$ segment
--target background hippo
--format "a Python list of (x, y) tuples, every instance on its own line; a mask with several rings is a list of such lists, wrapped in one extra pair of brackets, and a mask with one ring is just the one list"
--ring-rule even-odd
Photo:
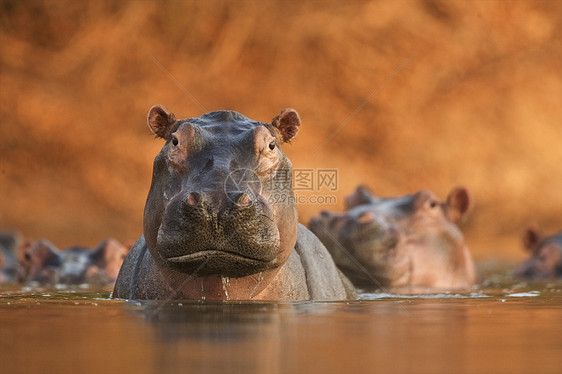
[(469, 289), (476, 281), (476, 272), (472, 259), (461, 232), (455, 224), (464, 217), (470, 206), (470, 200), (467, 190), (463, 188), (456, 188), (449, 195), (446, 202), (439, 202), (431, 192), (421, 191), (414, 194), (396, 198), (378, 198), (372, 195), (366, 187), (358, 187), (354, 194), (346, 198), (347, 210), (339, 215), (325, 212), (310, 221), (310, 230), (319, 237), (329, 250), (338, 266), (357, 286), (365, 288), (388, 288), (395, 292), (431, 292)]
[(76, 246), (63, 250), (59, 250), (51, 243), (43, 238), (27, 245), (23, 252), (23, 259), (25, 271), (25, 279), (29, 282), (44, 284), (94, 284), (98, 285), (114, 283), (116, 279), (121, 265), (129, 249), (113, 239), (106, 239), (93, 249), (85, 247)]
[(20, 245), (20, 237), (18, 234), (9, 232), (0, 233), (0, 283), (14, 283), (20, 281), (22, 276), (22, 270), (17, 257), (17, 252)]
[(531, 253), (531, 257), (520, 266), (514, 273), (516, 277), (539, 280), (537, 279), (543, 279), (562, 278), (562, 231), (549, 236), (543, 236), (537, 227), (532, 226), (527, 229), (523, 236), (523, 246)]
[[(200, 117), (176, 121), (174, 115), (159, 105), (149, 110), (148, 123), (152, 131), (166, 142), (154, 162), (152, 183), (145, 206), (144, 219), (144, 232), (125, 260), (116, 283), (113, 296), (119, 298), (160, 299), (164, 298), (222, 300), (254, 299), (301, 300), (336, 300), (356, 297), (351, 284), (339, 271), (322, 243), (304, 227), (298, 224), (292, 188), (292, 166), (282, 151), (280, 145), (293, 139), (299, 130), (300, 120), (295, 110), (285, 109), (269, 124), (254, 121), (234, 111), (219, 111), (205, 114)], [(284, 204), (272, 204), (272, 196), (283, 196)]]

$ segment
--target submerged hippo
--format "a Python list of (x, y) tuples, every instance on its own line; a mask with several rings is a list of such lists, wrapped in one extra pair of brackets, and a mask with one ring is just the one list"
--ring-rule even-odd
[(476, 281), (476, 272), (472, 259), (461, 232), (455, 224), (464, 217), (470, 206), (470, 198), (467, 190), (463, 188), (455, 188), (449, 195), (446, 202), (440, 202), (430, 191), (421, 191), (414, 194), (396, 198), (380, 198), (373, 196), (366, 187), (358, 187), (354, 194), (346, 198), (347, 210), (340, 214), (325, 212), (310, 221), (309, 227), (324, 243), (332, 255), (337, 265), (351, 280), (356, 286), (367, 289), (390, 289), (394, 292), (412, 293), (463, 290), (469, 289)]
[(25, 278), (28, 282), (44, 284), (94, 284), (98, 285), (114, 283), (116, 279), (121, 265), (128, 251), (127, 247), (112, 239), (105, 240), (93, 249), (79, 246), (75, 246), (64, 250), (60, 250), (47, 240), (41, 239), (27, 245), (23, 251), (24, 265), (26, 274)]
[(219, 111), (205, 114), (201, 117), (179, 120), (163, 106), (155, 106), (149, 111), (148, 124), (155, 135), (167, 141), (154, 161), (152, 182), (144, 210), (144, 235), (138, 240), (125, 260), (116, 283), (113, 296), (118, 298), (141, 299), (250, 300), (339, 300), (356, 297), (353, 287), (338, 269), (326, 249), (316, 237), (298, 222), (291, 181), (292, 167), (280, 146), (294, 138), (300, 127), (299, 115), (292, 109), (283, 110), (270, 124), (254, 121), (234, 111)]
[(562, 231), (549, 236), (545, 236), (535, 227), (529, 227), (525, 232), (523, 236), (523, 244), (527, 251), (531, 252), (531, 257), (521, 265), (519, 267), (514, 274), (517, 277), (534, 280), (560, 278), (562, 279)]
[(20, 237), (18, 234), (9, 232), (2, 232), (0, 235), (0, 283), (15, 283), (21, 280), (22, 270), (17, 257), (17, 252), (20, 245)]

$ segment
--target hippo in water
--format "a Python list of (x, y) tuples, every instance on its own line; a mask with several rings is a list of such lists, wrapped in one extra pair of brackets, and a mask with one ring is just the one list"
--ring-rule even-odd
[(25, 279), (29, 282), (43, 284), (64, 284), (68, 285), (89, 284), (101, 285), (114, 283), (116, 279), (121, 265), (128, 251), (127, 247), (113, 239), (106, 239), (93, 249), (80, 246), (71, 247), (64, 250), (59, 250), (51, 243), (43, 238), (34, 242), (28, 243), (23, 250), (23, 262), (26, 274)]
[(2, 232), (0, 235), (0, 283), (15, 283), (21, 280), (23, 273), (17, 257), (21, 239), (17, 233), (7, 232)]
[(112, 295), (117, 298), (144, 299), (240, 300), (342, 300), (356, 297), (354, 287), (337, 268), (327, 250), (314, 235), (298, 222), (292, 186), (292, 165), (281, 149), (281, 145), (293, 139), (299, 130), (300, 120), (297, 111), (285, 109), (270, 123), (257, 122), (233, 111), (216, 111), (194, 118), (179, 120), (163, 106), (154, 106), (149, 111), (148, 124), (153, 133), (166, 141), (160, 153), (155, 157), (152, 181), (144, 211), (144, 234), (135, 244), (123, 264)]
[(455, 223), (464, 217), (470, 206), (469, 192), (464, 188), (455, 188), (449, 195), (445, 203), (438, 201), (434, 194), (428, 191), (420, 191), (414, 194), (395, 198), (380, 198), (373, 196), (366, 187), (360, 186), (354, 194), (346, 198), (347, 210), (339, 215), (323, 211), (319, 217), (312, 218), (308, 227), (319, 237), (329, 250), (339, 268), (346, 274), (355, 285), (364, 289), (380, 289), (400, 293), (414, 293), (437, 292), (470, 289), (476, 282), (476, 273), (472, 258), (461, 233)]
[(531, 226), (524, 231), (523, 240), (523, 245), (526, 250), (530, 252), (531, 257), (521, 265), (514, 273), (516, 277), (534, 280), (559, 278), (562, 279), (562, 231), (549, 236), (543, 236), (536, 226)]

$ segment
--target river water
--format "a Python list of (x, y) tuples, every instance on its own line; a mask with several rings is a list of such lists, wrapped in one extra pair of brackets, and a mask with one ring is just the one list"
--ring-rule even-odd
[(4, 286), (0, 290), (0, 373), (301, 373), (562, 373), (562, 282), (523, 283), (495, 279), (466, 294), (452, 294), (405, 296), (363, 293), (359, 301), (322, 303), (317, 302), (281, 303), (246, 302), (211, 303), (207, 302), (137, 302), (110, 299), (110, 290), (94, 291), (82, 288), (56, 289)]

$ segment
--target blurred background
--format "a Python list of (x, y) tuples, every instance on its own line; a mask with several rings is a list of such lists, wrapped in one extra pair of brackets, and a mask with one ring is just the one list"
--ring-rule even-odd
[(299, 204), (300, 221), (305, 223), (322, 209), (342, 210), (344, 197), (362, 182), (380, 196), (398, 196), (429, 188), (443, 200), (455, 185), (465, 185), (474, 197), (475, 207), (462, 228), (476, 259), (497, 258), (517, 259), (525, 256), (520, 244), (521, 231), (534, 221), (547, 233), (562, 229), (562, 2), (550, 0), (420, 1), (204, 1), (0, 1), (0, 230), (17, 230), (29, 238), (45, 237), (61, 247), (77, 244), (94, 245), (107, 236), (128, 242), (142, 234), (142, 213), (151, 178), (152, 160), (163, 144), (151, 134), (145, 122), (148, 109), (155, 103), (165, 104), (178, 118), (195, 117), (212, 110), (232, 109), (258, 121), (269, 121), (283, 108), (294, 107), (304, 121), (297, 139), (283, 148), (297, 169), (338, 169), (338, 190), (308, 192), (338, 197), (333, 205)]

